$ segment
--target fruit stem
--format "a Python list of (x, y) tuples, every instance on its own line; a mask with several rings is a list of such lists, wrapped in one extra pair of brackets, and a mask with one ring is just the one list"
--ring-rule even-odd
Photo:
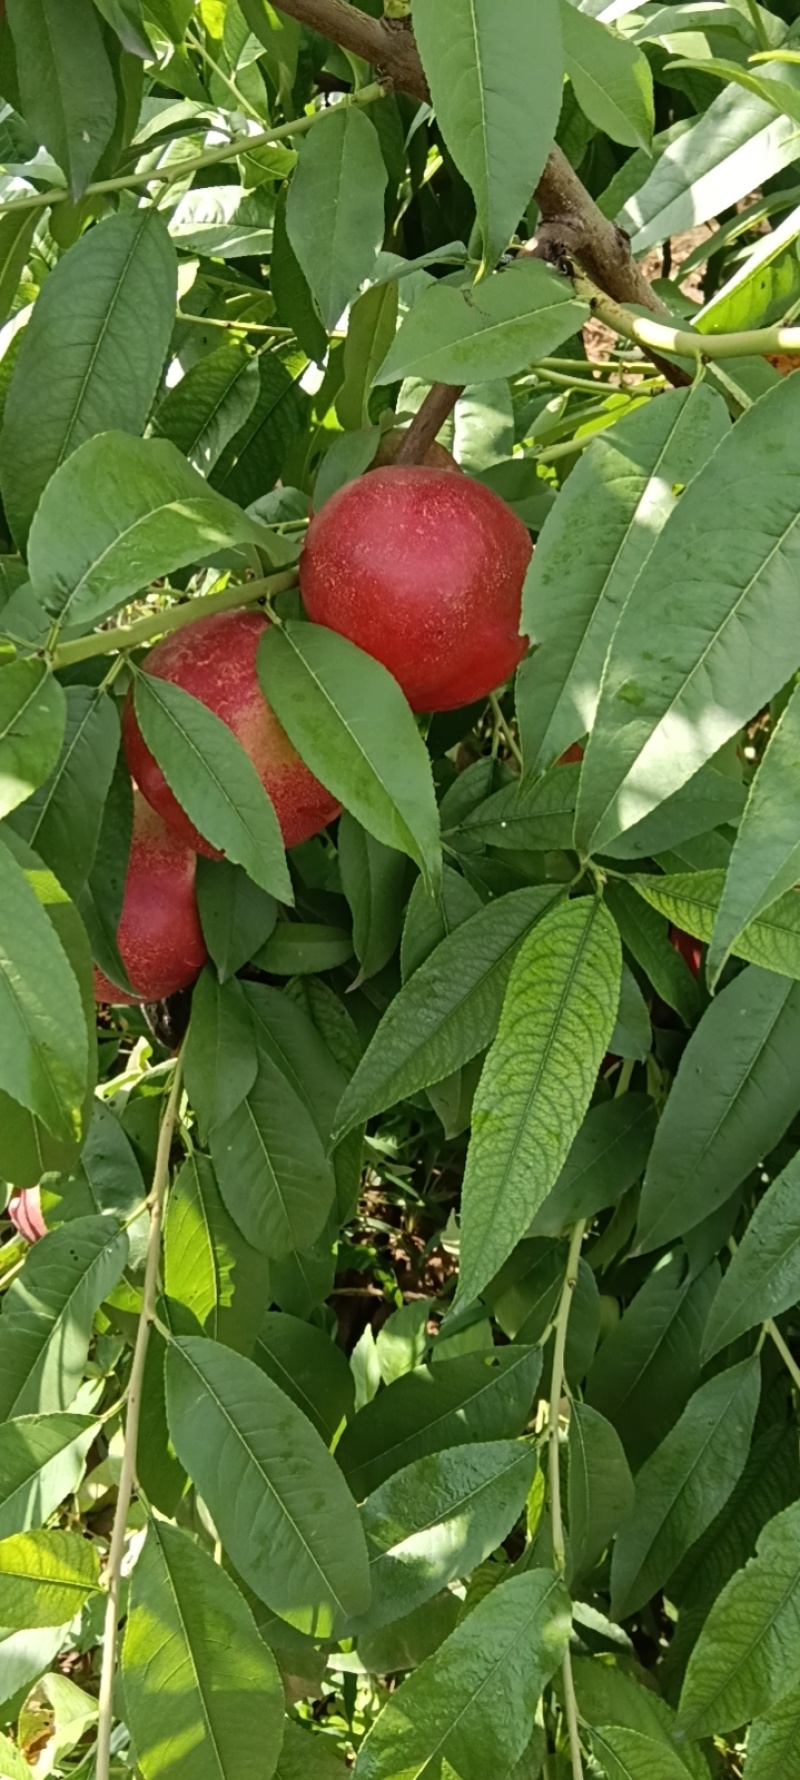
[(168, 1178), (170, 1152), (182, 1088), (182, 1057), (178, 1053), (170, 1093), (161, 1123), (151, 1192), (149, 1196), (150, 1218), (143, 1296), (128, 1387), (123, 1456), (107, 1568), (107, 1598), (103, 1642), (95, 1774), (96, 1780), (110, 1780), (110, 1743), (113, 1719), (113, 1688), (116, 1660), (122, 1565), (124, 1554), (128, 1514), (134, 1486), (144, 1371), (151, 1330), (156, 1311), (163, 1214)]
[(522, 770), (523, 764), (523, 755), (514, 735), (511, 727), (504, 715), (498, 697), (494, 692), (488, 696), (493, 715), (496, 733), (502, 733), (510, 752)]
[(463, 390), (463, 386), (454, 386), (443, 383), (434, 383), (430, 389), (417, 413), (406, 430), (394, 459), (394, 465), (412, 465), (422, 463), (444, 422), (449, 416)]
[(61, 644), (51, 655), (51, 666), (56, 670), (96, 656), (129, 649), (148, 642), (154, 638), (181, 628), (206, 616), (235, 609), (293, 588), (297, 583), (296, 570), (288, 570), (268, 577), (230, 586), (217, 593), (190, 599), (139, 620), (126, 627), (119, 627), (97, 632), (92, 635)]

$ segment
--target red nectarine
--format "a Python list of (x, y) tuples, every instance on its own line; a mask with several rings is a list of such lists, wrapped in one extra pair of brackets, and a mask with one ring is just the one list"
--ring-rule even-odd
[(201, 928), (195, 892), (196, 854), (170, 830), (139, 793), (135, 793), (133, 835), (117, 938), (119, 950), (135, 995), (125, 994), (96, 969), (93, 977), (96, 1000), (114, 1004), (161, 1000), (192, 983), (208, 957)]

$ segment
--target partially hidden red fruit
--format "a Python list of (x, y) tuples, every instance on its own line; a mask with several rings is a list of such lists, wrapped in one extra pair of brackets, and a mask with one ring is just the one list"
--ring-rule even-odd
[(135, 792), (133, 834), (117, 941), (120, 953), (135, 995), (125, 994), (96, 969), (93, 977), (96, 1000), (117, 1004), (161, 1000), (192, 983), (207, 959), (195, 894), (196, 855), (164, 822), (139, 794)]
[(309, 618), (345, 636), (388, 668), (416, 711), (448, 710), (478, 700), (511, 676), (526, 650), (526, 641), (519, 634), (522, 585), (533, 548), (526, 528), (497, 495), (468, 477), (418, 465), (379, 469), (337, 490), (311, 522), (300, 563), (300, 587)]
[[(258, 642), (270, 623), (262, 614), (245, 610), (206, 617), (168, 636), (151, 650), (141, 664), (147, 673), (180, 686), (210, 709), (232, 730), (249, 756), (275, 808), (286, 847), (292, 847), (322, 830), (339, 812), (340, 806), (303, 763), (265, 698), (257, 678), (256, 661)], [(129, 770), (146, 799), (188, 846), (208, 857), (222, 856), (199, 833), (171, 791), (159, 767), (143, 740), (129, 693), (123, 717), (123, 739)]]
[(556, 765), (564, 765), (568, 764), (579, 763), (583, 760), (585, 751), (583, 745), (579, 742), (575, 742), (569, 746), (556, 762)]
[(47, 1235), (47, 1228), (42, 1215), (40, 1203), (40, 1190), (38, 1185), (32, 1188), (22, 1190), (11, 1198), (7, 1209), (9, 1218), (16, 1231), (29, 1243), (34, 1243)]
[(699, 973), (702, 965), (703, 949), (700, 941), (677, 927), (671, 924), (669, 930), (669, 939), (674, 948), (684, 959), (695, 978)]

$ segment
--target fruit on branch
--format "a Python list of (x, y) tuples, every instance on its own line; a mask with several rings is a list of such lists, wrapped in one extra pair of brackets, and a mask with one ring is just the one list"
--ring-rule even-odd
[(47, 1228), (41, 1210), (39, 1185), (22, 1190), (11, 1198), (7, 1210), (8, 1216), (17, 1233), (29, 1243), (35, 1243), (47, 1234)]
[(585, 751), (583, 744), (579, 742), (575, 742), (568, 747), (556, 762), (556, 765), (562, 765), (579, 763), (583, 760)]
[(116, 942), (135, 995), (125, 994), (96, 969), (93, 977), (96, 1000), (119, 1004), (139, 1001), (158, 1002), (194, 981), (206, 960), (207, 952), (201, 929), (195, 891), (196, 854), (163, 821), (138, 792), (134, 793), (133, 835)]
[(526, 528), (498, 496), (470, 478), (423, 466), (396, 466), (376, 470), (338, 490), (311, 522), (300, 564), (300, 585), (306, 609), (311, 619), (343, 635), (378, 660), (395, 676), (414, 711), (454, 709), (483, 697), (511, 676), (527, 648), (519, 633), (522, 586), (533, 548)]
[[(181, 686), (227, 724), (247, 752), (275, 808), (286, 847), (292, 847), (320, 831), (338, 814), (340, 806), (300, 759), (265, 698), (257, 678), (256, 659), (259, 640), (270, 623), (260, 612), (242, 610), (206, 617), (169, 635), (148, 653), (141, 665), (147, 673)], [(186, 844), (207, 857), (221, 856), (199, 833), (171, 791), (157, 763), (144, 742), (129, 693), (123, 719), (123, 740), (129, 769), (145, 798)]]
[[(384, 468), (392, 465), (405, 436), (405, 430), (401, 428), (393, 428), (382, 435), (373, 463), (369, 467), (369, 473), (379, 468)], [(424, 466), (462, 474), (460, 467), (453, 456), (443, 445), (434, 440), (428, 449), (423, 460)]]
[(684, 959), (695, 978), (699, 974), (702, 964), (703, 951), (702, 942), (670, 923), (669, 932), (669, 939), (674, 948)]

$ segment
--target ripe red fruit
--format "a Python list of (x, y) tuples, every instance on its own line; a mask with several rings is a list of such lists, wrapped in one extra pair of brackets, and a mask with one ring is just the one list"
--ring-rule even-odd
[(300, 585), (306, 609), (311, 619), (342, 634), (385, 665), (399, 683), (414, 710), (447, 710), (478, 700), (511, 676), (527, 645), (519, 635), (522, 584), (533, 549), (526, 528), (497, 495), (467, 477), (420, 465), (378, 469), (338, 490), (311, 522), (300, 564)]
[(684, 959), (695, 977), (699, 974), (702, 964), (702, 943), (697, 939), (671, 924), (669, 930), (669, 938), (674, 948)]
[(560, 756), (556, 763), (558, 765), (563, 765), (575, 763), (579, 763), (583, 760), (585, 751), (583, 745), (579, 742), (575, 742), (569, 746), (565, 752)]
[(40, 1201), (40, 1189), (38, 1185), (32, 1188), (24, 1189), (12, 1197), (7, 1208), (9, 1218), (14, 1228), (27, 1242), (32, 1244), (47, 1235), (47, 1228), (42, 1215)]
[(196, 856), (139, 794), (135, 792), (133, 836), (117, 938), (119, 950), (135, 995), (125, 994), (96, 969), (93, 977), (96, 1000), (119, 1004), (137, 1001), (160, 1001), (194, 981), (207, 958), (195, 895)]
[[(203, 618), (166, 637), (149, 652), (142, 664), (147, 673), (179, 685), (216, 714), (233, 731), (251, 759), (274, 806), (286, 846), (291, 847), (319, 832), (339, 813), (340, 805), (309, 771), (293, 747), (261, 691), (256, 671), (257, 646), (270, 622), (260, 613), (242, 610)], [(209, 858), (222, 856), (199, 833), (174, 796), (141, 735), (129, 693), (123, 719), (123, 740), (129, 770), (146, 799), (186, 844)]]

